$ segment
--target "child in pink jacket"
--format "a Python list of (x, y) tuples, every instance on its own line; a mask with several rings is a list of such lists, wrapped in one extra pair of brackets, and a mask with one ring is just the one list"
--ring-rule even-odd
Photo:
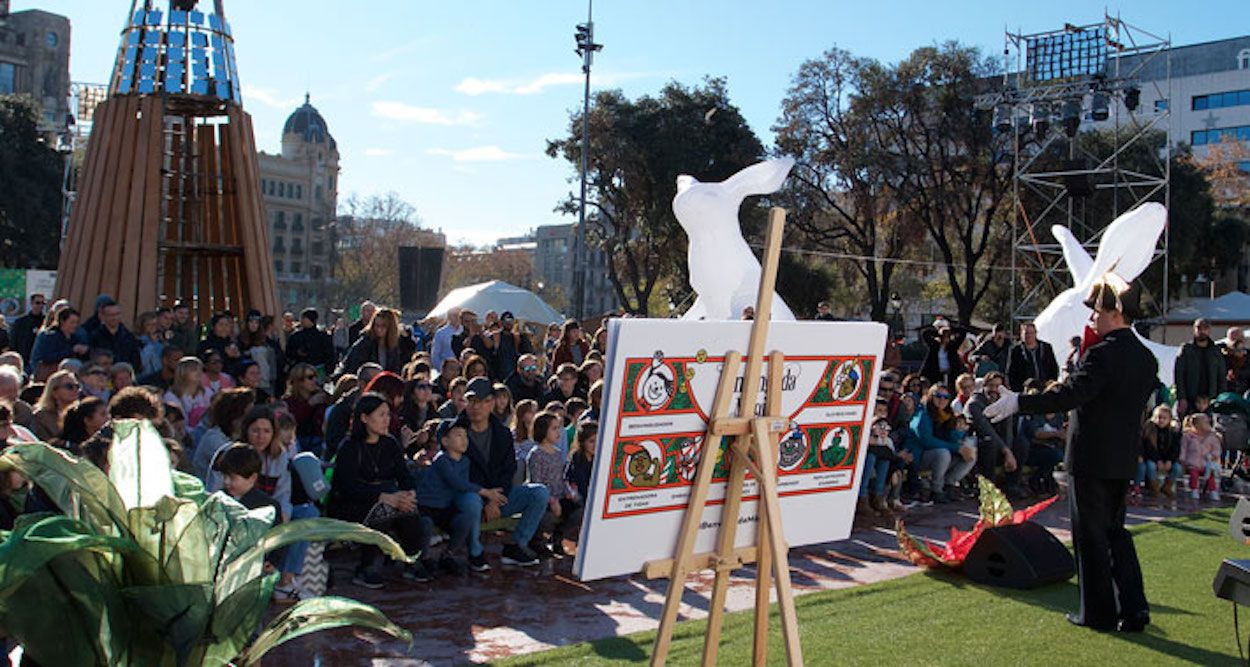
[(1209, 499), (1219, 501), (1218, 480), (1220, 475), (1221, 437), (1212, 427), (1210, 418), (1206, 413), (1195, 412), (1185, 418), (1179, 460), (1184, 466), (1188, 475), (1192, 498), (1196, 500), (1200, 498), (1199, 483), (1200, 477), (1205, 479)]

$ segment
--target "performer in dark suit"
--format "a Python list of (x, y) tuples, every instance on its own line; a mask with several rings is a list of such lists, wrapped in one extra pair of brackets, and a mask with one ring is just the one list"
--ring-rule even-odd
[(1146, 402), (1157, 382), (1157, 361), (1129, 327), (1139, 309), (1140, 287), (1129, 285), (1112, 273), (1095, 283), (1085, 304), (1093, 309), (1091, 327), (1100, 340), (1086, 348), (1074, 372), (1059, 385), (1037, 395), (1021, 396), (1005, 390), (1000, 400), (986, 409), (984, 414), (997, 421), (1018, 411), (1031, 414), (1076, 411), (1070, 428), (1065, 460), (1069, 483), (1071, 522), (1080, 593), (1080, 611), (1066, 615), (1070, 622), (1100, 630), (1141, 631), (1150, 621), (1140, 567), (1131, 535), (1125, 528), (1126, 493), (1141, 451), (1141, 430)]

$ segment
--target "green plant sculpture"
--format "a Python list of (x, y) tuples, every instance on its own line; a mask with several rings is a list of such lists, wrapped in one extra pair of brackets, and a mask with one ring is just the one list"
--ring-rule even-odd
[(45, 665), (156, 666), (256, 664), (266, 651), (285, 641), (318, 630), (351, 625), (370, 628), (409, 642), (412, 637), (373, 607), (343, 598), (325, 597), (302, 601), (260, 628), (278, 575), (263, 573), (264, 553), (298, 541), (352, 541), (377, 546), (390, 557), (409, 562), (399, 545), (384, 534), (353, 523), (329, 519), (306, 519), (273, 527), (273, 508), (248, 510), (224, 493), (205, 494), (199, 480), (170, 470), (168, 455), (159, 433), (145, 420), (115, 421), (107, 475), (91, 463), (40, 443), (15, 445), (0, 456), (0, 471), (17, 470), (41, 488), (62, 513), (23, 514), (0, 544), (0, 633), (14, 638), (32, 658)]

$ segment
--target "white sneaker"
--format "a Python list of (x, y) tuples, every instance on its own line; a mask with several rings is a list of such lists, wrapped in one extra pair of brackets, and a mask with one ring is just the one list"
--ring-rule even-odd
[(1211, 490), (1208, 495), (1209, 500), (1218, 502), (1220, 499), (1219, 491), (1215, 490)]
[(1198, 489), (1195, 489), (1191, 490), (1191, 498), (1194, 500), (1200, 500), (1201, 497), (1200, 492)]

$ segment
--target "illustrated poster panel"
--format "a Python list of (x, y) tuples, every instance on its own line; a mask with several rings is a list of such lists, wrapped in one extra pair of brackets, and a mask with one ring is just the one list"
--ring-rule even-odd
[[(611, 320), (603, 406), (592, 480), (575, 569), (583, 581), (638, 572), (646, 561), (671, 558), (701, 457), (710, 450), (718, 457), (696, 546), (696, 553), (714, 550), (728, 473), (725, 451), (730, 438), (720, 438), (709, 448), (704, 440), (726, 350), (745, 351), (752, 323), (617, 319)], [(778, 447), (779, 488), (786, 540), (793, 547), (849, 537), (887, 328), (877, 323), (772, 322), (766, 350), (785, 354), (780, 412), (791, 422)], [(756, 543), (757, 487), (748, 473), (736, 542), (741, 547)], [(763, 414), (767, 359), (760, 375), (756, 414)], [(730, 413), (736, 417), (743, 378), (740, 366)]]

